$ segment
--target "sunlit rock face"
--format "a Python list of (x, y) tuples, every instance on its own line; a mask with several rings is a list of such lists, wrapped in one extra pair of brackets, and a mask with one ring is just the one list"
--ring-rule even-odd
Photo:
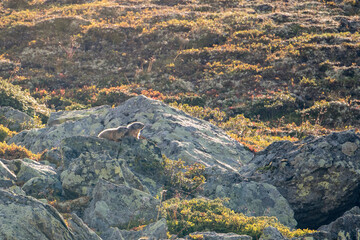
[(41, 129), (34, 129), (29, 131), (25, 131), (13, 137), (9, 142), (23, 145), (34, 152), (40, 152), (44, 150), (59, 146), (62, 139), (74, 136), (97, 136), (98, 133), (107, 128), (112, 128), (127, 124), (138, 120), (146, 125), (142, 132), (142, 136), (154, 142), (169, 159), (176, 159), (180, 158), (188, 163), (198, 162), (208, 166), (216, 165), (226, 169), (237, 170), (244, 164), (250, 161), (253, 156), (251, 152), (247, 150), (239, 143), (231, 138), (221, 129), (205, 121), (190, 116), (159, 101), (153, 100), (143, 96), (139, 96), (130, 99), (119, 106), (115, 108), (104, 107), (81, 111), (56, 113), (50, 117), (51, 123), (48, 127)]

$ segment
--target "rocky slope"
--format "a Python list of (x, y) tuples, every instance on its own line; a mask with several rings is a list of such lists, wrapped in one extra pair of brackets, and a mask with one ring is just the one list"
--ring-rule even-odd
[[(22, 144), (35, 151), (47, 150), (39, 163), (29, 159), (6, 160), (0, 158), (0, 213), (0, 237), (5, 239), (15, 237), (20, 239), (137, 239), (144, 237), (151, 239), (166, 239), (167, 223), (161, 216), (159, 209), (163, 199), (159, 198), (164, 189), (166, 178), (162, 172), (163, 154), (171, 158), (183, 157), (189, 163), (205, 163), (206, 183), (193, 196), (214, 199), (218, 197), (230, 199), (225, 205), (237, 212), (252, 216), (276, 216), (283, 224), (292, 228), (296, 226), (316, 228), (322, 225), (319, 232), (308, 234), (305, 239), (354, 239), (359, 236), (358, 205), (359, 183), (360, 136), (352, 131), (334, 133), (325, 137), (312, 137), (299, 142), (277, 142), (255, 156), (214, 126), (204, 121), (193, 118), (160, 102), (140, 96), (128, 100), (117, 108), (103, 107), (75, 112), (60, 112), (53, 115), (48, 127), (23, 131), (9, 141)], [(120, 143), (97, 138), (96, 134), (105, 128), (125, 124), (131, 121), (143, 121), (146, 125), (142, 135), (145, 139), (124, 138)], [(205, 239), (252, 239), (248, 235), (220, 234), (212, 232), (197, 232), (188, 237), (201, 235)], [(288, 239), (275, 228), (269, 227), (262, 230), (260, 239)]]
[[(167, 239), (172, 234), (189, 239), (280, 239), (305, 240), (360, 239), (359, 182), (360, 137), (358, 131), (342, 131), (360, 126), (360, 34), (360, 1), (344, 0), (261, 0), (2, 0), (0, 7), (0, 239)], [(139, 120), (146, 125), (140, 139), (126, 138), (118, 143), (95, 137), (104, 129), (126, 124)], [(193, 117), (165, 104), (167, 103), (191, 113)], [(319, 229), (315, 233), (294, 228)], [(227, 198), (220, 206), (216, 198)], [(23, 145), (38, 155), (16, 145)], [(163, 101), (155, 101), (140, 94)], [(50, 113), (50, 109), (64, 111)]]

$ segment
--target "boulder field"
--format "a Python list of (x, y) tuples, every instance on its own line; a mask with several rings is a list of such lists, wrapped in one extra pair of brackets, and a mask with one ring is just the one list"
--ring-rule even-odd
[[(13, 160), (0, 159), (0, 239), (141, 239), (164, 239), (168, 238), (166, 220), (158, 213), (161, 202), (159, 195), (163, 190), (165, 182), (161, 169), (164, 160), (163, 155), (172, 160), (182, 159), (186, 164), (200, 163), (205, 166), (204, 175), (207, 179), (196, 196), (210, 199), (229, 198), (225, 205), (236, 212), (251, 216), (275, 216), (283, 224), (291, 228), (300, 227), (320, 230), (297, 239), (358, 239), (360, 235), (360, 197), (360, 135), (352, 131), (338, 132), (322, 137), (310, 137), (298, 142), (278, 141), (255, 155), (216, 126), (188, 115), (163, 103), (141, 96), (129, 99), (117, 107), (102, 106), (93, 109), (52, 113), (46, 128), (25, 130), (11, 138), (8, 142), (24, 146), (36, 153), (46, 150), (41, 160), (37, 162), (26, 158)], [(141, 139), (125, 138), (119, 143), (95, 137), (102, 130), (128, 124), (137, 120), (145, 124)], [(203, 239), (251, 239), (250, 236), (207, 231), (192, 233), (197, 236), (202, 235)], [(287, 239), (275, 228), (269, 227), (264, 230), (260, 239)], [(147, 227), (129, 230), (140, 223)], [(50, 203), (46, 198), (50, 195), (54, 198)]]

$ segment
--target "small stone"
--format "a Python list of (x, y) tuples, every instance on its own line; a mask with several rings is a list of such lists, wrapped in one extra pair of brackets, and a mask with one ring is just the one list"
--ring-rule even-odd
[(350, 156), (354, 156), (355, 152), (358, 148), (357, 144), (352, 142), (344, 142), (346, 143), (342, 144), (342, 151), (345, 155)]

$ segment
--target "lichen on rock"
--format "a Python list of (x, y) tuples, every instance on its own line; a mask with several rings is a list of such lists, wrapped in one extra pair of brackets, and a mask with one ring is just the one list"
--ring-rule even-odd
[(292, 143), (287, 141), (277, 142), (271, 145), (263, 151), (258, 153), (255, 157), (249, 164), (241, 170), (246, 176), (261, 182), (266, 182), (275, 185), (280, 193), (287, 199), (295, 213), (295, 218), (299, 223), (298, 227), (309, 227), (316, 228), (337, 218), (350, 207), (359, 204), (358, 196), (359, 192), (360, 166), (360, 152), (358, 147), (360, 143), (360, 136), (353, 131), (347, 131), (343, 132), (335, 132), (329, 135), (322, 137), (309, 137), (301, 141)]
[[(89, 110), (78, 111), (76, 114), (81, 115), (81, 119), (73, 121), (67, 121), (58, 125), (41, 129), (33, 129), (29, 131), (20, 133), (9, 140), (10, 143), (14, 142), (22, 145), (34, 152), (39, 152), (56, 147), (60, 146), (61, 140), (73, 136), (97, 136), (99, 132), (107, 128), (111, 128), (126, 125), (131, 122), (139, 121), (145, 124), (142, 134), (145, 138), (154, 141), (166, 156), (172, 159), (178, 159), (180, 158), (189, 164), (196, 162), (201, 163), (206, 166), (211, 166), (216, 165), (226, 169), (237, 170), (244, 164), (250, 161), (254, 154), (246, 149), (240, 143), (235, 140), (230, 138), (223, 130), (205, 121), (190, 116), (181, 111), (168, 106), (160, 101), (153, 100), (143, 96), (138, 96), (132, 98), (115, 108), (111, 109), (106, 107)], [(68, 112), (51, 114), (51, 122), (64, 121), (60, 119), (71, 119)]]
[(63, 240), (76, 240), (70, 229), (67, 227), (65, 222), (61, 215), (52, 207), (33, 198), (21, 195), (17, 195), (9, 191), (0, 189), (0, 239), (40, 239)]
[(158, 220), (157, 219), (159, 209), (158, 208), (160, 202), (149, 194), (145, 192), (120, 184), (120, 185), (111, 183), (104, 180), (100, 180), (93, 191), (92, 200), (88, 208), (85, 209), (84, 216), (84, 221), (90, 226), (100, 231), (104, 231), (111, 227), (127, 228), (130, 226), (137, 226)]

